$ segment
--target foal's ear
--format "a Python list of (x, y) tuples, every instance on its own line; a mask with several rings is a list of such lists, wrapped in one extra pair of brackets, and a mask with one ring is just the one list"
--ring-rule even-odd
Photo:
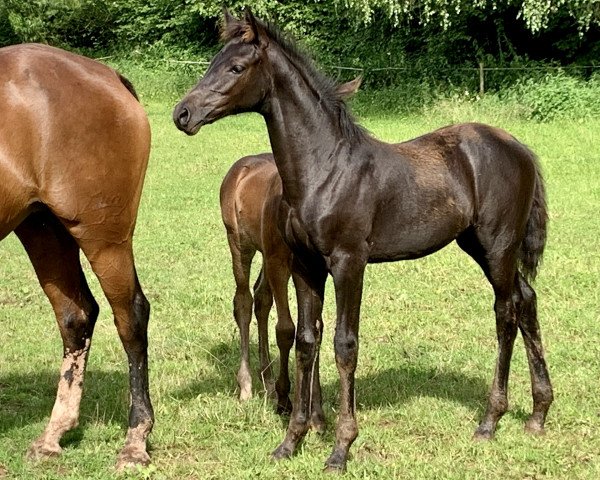
[(247, 43), (252, 43), (260, 46), (264, 48), (268, 45), (267, 35), (262, 26), (257, 20), (252, 13), (249, 7), (246, 7), (245, 11), (245, 15), (244, 19), (246, 23), (246, 27), (242, 40)]
[(222, 41), (228, 41), (236, 37), (241, 34), (243, 24), (230, 13), (228, 9), (225, 6), (223, 9), (223, 19), (220, 28), (220, 35)]
[(342, 99), (345, 100), (353, 96), (358, 90), (362, 82), (362, 76), (359, 76), (354, 79), (350, 81), (337, 86), (336, 91), (337, 95)]
[(227, 27), (235, 22), (239, 22), (238, 21), (235, 17), (234, 18), (226, 7), (223, 7), (223, 28), (227, 30)]

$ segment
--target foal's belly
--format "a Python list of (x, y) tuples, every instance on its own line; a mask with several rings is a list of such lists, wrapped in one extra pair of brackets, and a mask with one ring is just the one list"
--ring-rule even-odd
[(371, 245), (369, 262), (373, 263), (418, 258), (428, 255), (442, 248), (450, 243), (468, 227), (469, 219), (457, 212), (452, 214), (439, 215), (427, 218), (416, 218), (409, 221), (402, 219), (395, 222), (391, 219), (387, 222), (376, 224), (368, 241)]

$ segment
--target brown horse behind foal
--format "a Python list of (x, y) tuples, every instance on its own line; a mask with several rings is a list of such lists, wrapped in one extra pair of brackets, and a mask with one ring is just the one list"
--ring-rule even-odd
[[(280, 354), (280, 371), (275, 387), (278, 399), (277, 410), (282, 413), (291, 411), (291, 403), (289, 399), (290, 383), (288, 368), (289, 362), (289, 353), (294, 341), (295, 327), (290, 314), (288, 298), (288, 284), (291, 272), (292, 254), (282, 237), (277, 226), (279, 206), (282, 193), (282, 184), (271, 152), (240, 158), (230, 169), (223, 180), (220, 191), (220, 203), (223, 222), (226, 228), (236, 286), (234, 301), (234, 317), (240, 330), (241, 361), (237, 376), (237, 380), (240, 390), (240, 400), (244, 401), (252, 397), (252, 383), (249, 360), (249, 331), (253, 304), (258, 325), (260, 368), (260, 376), (267, 392), (273, 394), (273, 378), (268, 343), (268, 318), (274, 299), (277, 311), (276, 339)], [(250, 292), (250, 270), (252, 261), (257, 251), (262, 252), (263, 264), (254, 287), (254, 300)], [(360, 88), (362, 78), (358, 77), (353, 80), (338, 86), (336, 91), (341, 98), (349, 98)], [(320, 409), (320, 386), (317, 372), (315, 380), (315, 401)]]
[(0, 240), (14, 231), (26, 250), (41, 285), (53, 308), (64, 344), (64, 352), (56, 399), (48, 425), (41, 436), (30, 447), (28, 456), (35, 459), (57, 455), (62, 451), (59, 442), (64, 433), (77, 426), (85, 366), (99, 307), (89, 290), (80, 262), (80, 249), (85, 254), (113, 310), (115, 323), (129, 361), (131, 404), (126, 443), (118, 458), (117, 467), (150, 462), (145, 441), (153, 425), (153, 413), (148, 390), (147, 349), (147, 328), (150, 307), (139, 285), (133, 258), (132, 239), (150, 148), (150, 130), (147, 118), (130, 83), (112, 69), (95, 61), (48, 46), (31, 44), (0, 48), (0, 235)]

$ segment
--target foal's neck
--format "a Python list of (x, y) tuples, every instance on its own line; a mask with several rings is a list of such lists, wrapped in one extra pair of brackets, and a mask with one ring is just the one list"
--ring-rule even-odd
[(313, 84), (282, 51), (275, 50), (272, 54), (273, 90), (267, 104), (267, 108), (262, 112), (265, 119), (276, 164), (283, 183), (284, 196), (291, 205), (298, 204), (320, 184), (319, 178), (324, 178), (335, 165), (341, 150), (348, 148), (349, 142), (340, 131), (339, 118)]

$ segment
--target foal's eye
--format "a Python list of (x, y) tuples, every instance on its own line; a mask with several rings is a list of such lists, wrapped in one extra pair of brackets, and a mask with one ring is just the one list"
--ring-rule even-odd
[(241, 65), (235, 65), (231, 68), (231, 72), (235, 73), (236, 74), (240, 74), (244, 69), (245, 68)]

